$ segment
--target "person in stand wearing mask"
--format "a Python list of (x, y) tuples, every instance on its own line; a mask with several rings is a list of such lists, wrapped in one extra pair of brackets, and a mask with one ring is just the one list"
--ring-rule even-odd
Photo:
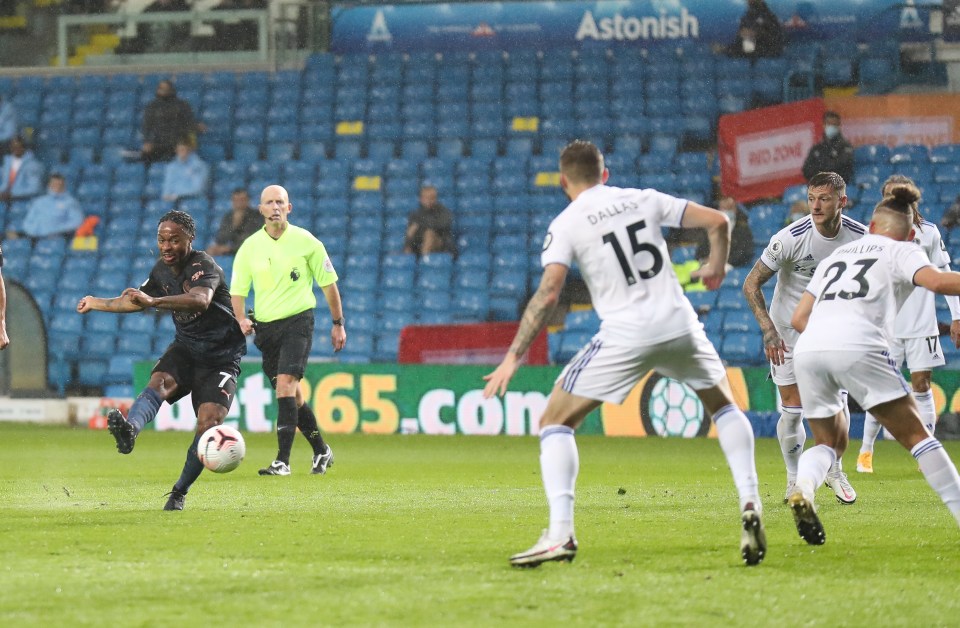
[(820, 142), (811, 147), (802, 167), (802, 172), (807, 182), (819, 172), (835, 172), (846, 182), (852, 181), (854, 176), (854, 153), (852, 145), (843, 136), (841, 132), (841, 119), (838, 113), (829, 110), (824, 113), (823, 120), (823, 137)]

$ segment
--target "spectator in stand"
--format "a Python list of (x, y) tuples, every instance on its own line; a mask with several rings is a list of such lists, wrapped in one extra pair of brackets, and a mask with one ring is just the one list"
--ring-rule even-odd
[(727, 51), (728, 56), (752, 59), (764, 57), (779, 57), (783, 54), (785, 43), (785, 36), (782, 24), (780, 20), (767, 5), (764, 0), (748, 0), (747, 10), (741, 18), (735, 40), (728, 46)]
[(54, 173), (50, 175), (46, 194), (35, 198), (31, 201), (26, 214), (22, 219), (17, 229), (8, 231), (7, 238), (14, 238), (20, 236), (36, 239), (56, 236), (63, 237), (71, 236), (83, 222), (84, 216), (78, 201), (66, 191), (66, 181), (62, 174)]
[(823, 114), (823, 137), (820, 142), (811, 147), (802, 167), (802, 173), (808, 181), (820, 172), (835, 172), (845, 181), (849, 182), (853, 180), (854, 174), (854, 153), (852, 145), (843, 136), (841, 130), (841, 119), (838, 113), (828, 110)]
[(17, 122), (15, 110), (12, 104), (8, 101), (4, 99), (2, 94), (0, 94), (0, 155), (5, 155), (9, 150), (10, 142), (17, 133)]
[(165, 169), (162, 195), (163, 201), (178, 202), (183, 199), (206, 194), (209, 181), (209, 166), (195, 153), (192, 141), (188, 138), (184, 138), (176, 143), (176, 158), (168, 163)]
[[(718, 209), (726, 215), (729, 220), (731, 228), (730, 247), (726, 268), (741, 267), (751, 264), (754, 260), (754, 247), (753, 234), (748, 222), (748, 217), (734, 198), (727, 196), (719, 198)], [(698, 242), (695, 257), (703, 264), (709, 259), (710, 253), (707, 233), (703, 230), (698, 230)]]
[(404, 253), (412, 253), (420, 256), (439, 252), (456, 254), (456, 248), (452, 228), (453, 219), (450, 210), (438, 201), (437, 188), (428, 185), (421, 188), (419, 194), (419, 207), (409, 215), (404, 246)]
[(44, 166), (36, 159), (32, 151), (28, 150), (25, 142), (21, 136), (14, 136), (10, 143), (10, 153), (4, 157), (0, 171), (0, 202), (8, 203), (19, 200), (26, 200), (41, 194), (43, 187)]
[(245, 239), (263, 227), (264, 221), (258, 209), (250, 206), (250, 198), (246, 189), (238, 186), (231, 195), (231, 211), (222, 218), (213, 243), (207, 250), (208, 254), (215, 256), (222, 255), (234, 255)]
[(204, 130), (203, 125), (197, 123), (190, 105), (177, 97), (174, 85), (171, 80), (161, 80), (156, 89), (156, 98), (147, 105), (144, 115), (142, 130), (144, 141), (142, 147), (142, 159), (147, 162), (168, 161), (174, 157), (176, 144), (181, 138), (188, 137), (195, 143), (196, 134)]
[[(259, 44), (258, 21), (246, 19), (246, 20), (219, 21), (213, 23), (215, 44), (215, 50), (258, 50)], [(267, 10), (268, 6), (266, 0), (224, 0), (214, 10)]]

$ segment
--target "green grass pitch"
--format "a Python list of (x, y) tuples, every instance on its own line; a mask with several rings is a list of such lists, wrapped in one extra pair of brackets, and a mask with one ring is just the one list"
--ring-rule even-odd
[[(530, 547), (546, 523), (536, 439), (503, 437), (332, 436), (337, 463), (325, 477), (309, 475), (309, 446), (298, 436), (290, 477), (259, 477), (255, 472), (275, 455), (274, 435), (247, 434), (247, 458), (236, 472), (220, 476), (205, 472), (188, 497), (183, 513), (162, 512), (164, 496), (180, 472), (188, 434), (144, 432), (131, 456), (120, 456), (106, 431), (7, 424), (0, 429), (0, 625), (193, 626), (550, 626), (564, 624), (591, 626), (721, 626), (731, 625), (954, 626), (960, 617), (960, 530), (906, 453), (893, 442), (879, 443), (874, 476), (853, 473), (856, 441), (845, 458), (859, 501), (842, 507), (824, 487), (817, 498), (827, 535), (826, 546), (809, 547), (798, 537), (782, 497), (784, 482), (779, 447), (770, 438), (758, 441), (757, 454), (769, 546), (765, 561), (753, 569), (741, 565), (736, 494), (716, 440), (578, 438), (581, 460), (576, 513), (580, 552), (573, 564), (548, 564), (530, 571), (510, 568), (507, 555)], [(947, 444), (954, 459), (960, 459), (960, 445)]]

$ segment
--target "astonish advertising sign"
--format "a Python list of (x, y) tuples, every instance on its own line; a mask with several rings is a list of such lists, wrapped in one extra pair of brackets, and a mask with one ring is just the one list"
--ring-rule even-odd
[[(740, 18), (746, 10), (746, 0), (620, 0), (592, 2), (577, 1), (376, 5), (335, 5), (332, 10), (332, 50), (337, 53), (429, 50), (434, 51), (565, 47), (570, 48), (589, 45), (654, 45), (692, 41), (723, 45), (733, 41)], [(796, 39), (825, 39), (841, 36), (862, 40), (894, 37), (913, 39), (928, 37), (930, 10), (901, 0), (767, 0), (767, 4), (781, 20), (789, 37)]]

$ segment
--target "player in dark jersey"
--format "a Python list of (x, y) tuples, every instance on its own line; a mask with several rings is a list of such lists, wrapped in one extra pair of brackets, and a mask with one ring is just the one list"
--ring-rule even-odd
[(175, 338), (154, 367), (148, 385), (136, 399), (126, 419), (117, 409), (108, 412), (108, 427), (121, 454), (130, 454), (140, 429), (155, 418), (162, 402), (173, 403), (190, 393), (197, 420), (196, 434), (188, 450), (182, 473), (170, 493), (163, 510), (183, 510), (186, 493), (204, 468), (197, 455), (198, 437), (212, 426), (222, 424), (235, 396), (240, 359), (246, 352), (245, 338), (234, 316), (223, 271), (209, 255), (191, 247), (195, 237), (195, 224), (191, 216), (181, 211), (170, 211), (159, 219), (157, 240), (160, 258), (141, 287), (125, 289), (120, 296), (108, 299), (86, 296), (79, 301), (77, 311), (82, 314), (94, 310), (122, 313), (137, 312), (149, 308), (171, 311), (176, 330)]
[(3, 280), (2, 269), (4, 261), (2, 249), (0, 247), (0, 350), (5, 349), (9, 344), (9, 338), (6, 331), (6, 298), (5, 285)]

